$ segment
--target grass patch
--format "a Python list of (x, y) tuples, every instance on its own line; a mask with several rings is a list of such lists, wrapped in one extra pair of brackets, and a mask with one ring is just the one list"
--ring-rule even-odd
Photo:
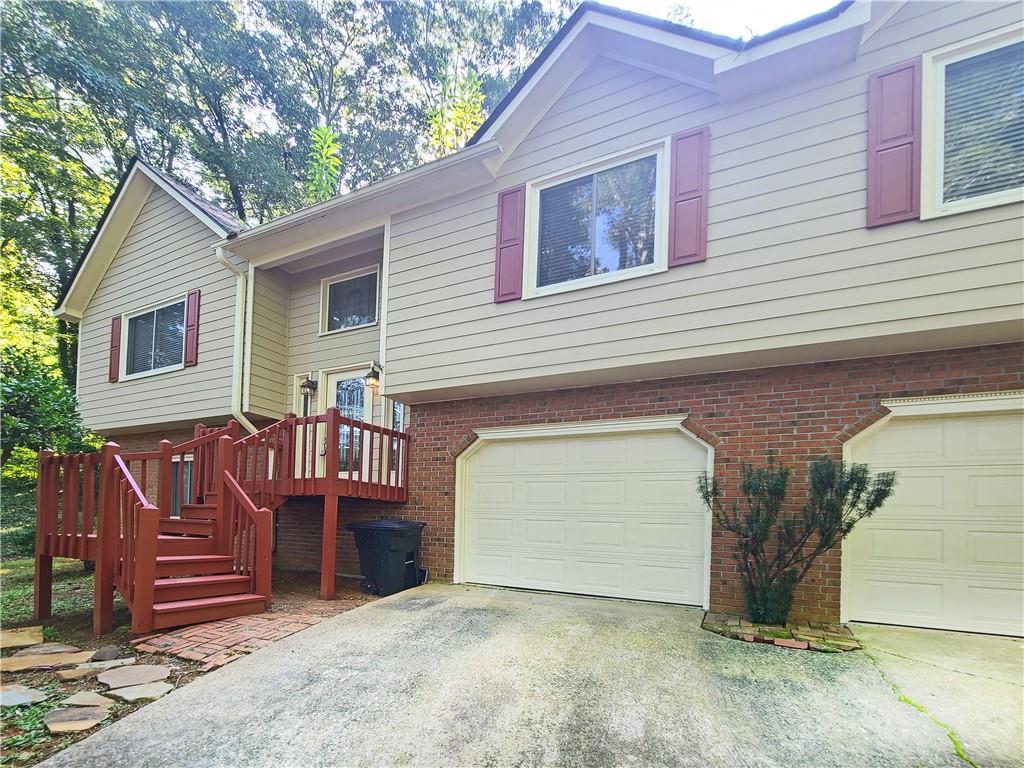
[[(127, 633), (130, 616), (120, 596), (114, 595), (114, 618), (115, 632), (102, 639), (92, 634), (93, 596), (93, 574), (85, 570), (82, 561), (58, 558), (53, 558), (52, 617), (44, 621), (44, 637), (84, 647), (98, 647), (105, 641), (119, 643)], [(34, 558), (0, 561), (0, 623), (6, 627), (33, 624)]]
[(35, 521), (35, 508), (36, 490), (34, 484), (5, 482), (0, 499), (0, 556), (4, 559), (15, 557), (31, 557), (34, 553)]

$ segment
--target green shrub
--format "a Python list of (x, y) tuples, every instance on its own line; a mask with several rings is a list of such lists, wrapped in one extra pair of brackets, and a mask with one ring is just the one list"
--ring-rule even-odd
[(736, 536), (736, 557), (742, 578), (746, 607), (751, 620), (757, 623), (784, 624), (788, 617), (794, 591), (819, 556), (839, 544), (858, 522), (874, 513), (891, 495), (895, 482), (895, 473), (884, 472), (872, 477), (866, 465), (837, 462), (823, 456), (809, 464), (807, 497), (800, 512), (785, 510), (791, 469), (775, 462), (774, 454), (769, 453), (766, 466), (761, 468), (742, 463), (739, 491), (744, 500), (743, 506), (734, 501), (727, 506), (722, 503), (722, 490), (717, 478), (711, 478), (705, 473), (699, 480), (699, 490), (704, 502), (720, 525)]

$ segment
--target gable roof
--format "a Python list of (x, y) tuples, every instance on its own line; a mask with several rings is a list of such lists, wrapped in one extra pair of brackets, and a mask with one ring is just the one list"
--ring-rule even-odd
[(587, 64), (598, 56), (606, 56), (717, 93), (721, 102), (763, 92), (804, 75), (847, 63), (857, 57), (863, 26), (871, 20), (871, 0), (844, 0), (826, 11), (745, 41), (704, 31), (595, 2), (583, 1), (462, 149), (450, 155), (254, 227), (220, 243), (258, 266), (282, 262), (307, 250), (379, 224), (389, 216), (419, 205), (426, 199), (451, 194), (491, 182), (539, 118)]
[(204, 198), (186, 185), (135, 156), (118, 183), (81, 256), (75, 266), (68, 284), (56, 302), (54, 313), (59, 318), (71, 321), (79, 320), (101, 279), (153, 188), (160, 187), (200, 221), (220, 237), (234, 236), (245, 227), (240, 221)]
[(534, 60), (468, 141), (466, 146), (471, 146), (481, 140), (538, 72), (587, 13), (595, 13), (636, 24), (653, 30), (657, 30), (722, 49), (723, 54), (731, 52), (740, 53), (818, 25), (837, 18), (854, 4), (854, 0), (843, 0), (827, 10), (746, 40), (720, 35), (590, 0), (584, 0)]

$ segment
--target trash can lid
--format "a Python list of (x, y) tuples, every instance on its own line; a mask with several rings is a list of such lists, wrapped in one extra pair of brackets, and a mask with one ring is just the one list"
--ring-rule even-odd
[(365, 521), (349, 523), (345, 526), (348, 531), (365, 530), (388, 531), (399, 531), (415, 529), (421, 529), (427, 525), (423, 522), (398, 519), (377, 519)]

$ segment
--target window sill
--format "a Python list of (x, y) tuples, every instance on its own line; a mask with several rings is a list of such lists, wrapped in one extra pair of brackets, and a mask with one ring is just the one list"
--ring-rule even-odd
[(1010, 204), (1024, 202), (1024, 189), (1019, 189), (1005, 191), (937, 206), (922, 206), (920, 219), (925, 220)]
[(378, 321), (376, 320), (372, 322), (359, 325), (350, 326), (332, 330), (320, 330), (317, 335), (321, 337), (334, 335), (356, 330), (370, 328), (378, 325)]
[(168, 366), (128, 375), (128, 374), (123, 375), (119, 378), (119, 382), (131, 381), (167, 373), (184, 370), (184, 363), (172, 366)]
[(626, 270), (582, 278), (575, 280), (539, 288), (533, 288), (524, 293), (523, 300), (538, 298), (585, 289), (590, 287), (614, 283), (660, 273), (668, 271), (667, 264), (656, 264)]

